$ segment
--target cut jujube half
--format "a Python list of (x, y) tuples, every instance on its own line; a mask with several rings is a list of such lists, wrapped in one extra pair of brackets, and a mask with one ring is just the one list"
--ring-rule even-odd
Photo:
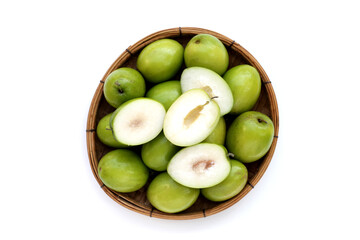
[(165, 110), (162, 104), (154, 100), (147, 98), (136, 98), (126, 102), (116, 109), (112, 115), (110, 121), (110, 125), (113, 132), (114, 138), (118, 141), (124, 144), (131, 146), (140, 145), (150, 141), (153, 139), (161, 132), (165, 115)]
[(163, 130), (166, 138), (175, 145), (180, 146), (190, 146), (201, 142), (209, 136), (215, 128), (220, 118), (220, 110), (218, 105), (203, 89), (192, 89), (182, 94), (171, 106), (168, 110), (165, 116)]
[(168, 165), (167, 172), (175, 181), (185, 186), (192, 188), (208, 188), (220, 183), (230, 174), (231, 166), (227, 151), (223, 146), (210, 143), (201, 143), (199, 144), (181, 149), (178, 153), (173, 156)]
[(182, 93), (191, 89), (200, 88), (207, 92), (210, 97), (214, 97), (214, 101), (216, 101), (220, 108), (220, 112), (221, 116), (222, 116), (230, 112), (233, 106), (234, 101), (232, 93), (230, 88), (226, 81), (217, 73), (209, 69), (201, 67), (191, 67), (185, 69), (182, 74), (180, 80)]

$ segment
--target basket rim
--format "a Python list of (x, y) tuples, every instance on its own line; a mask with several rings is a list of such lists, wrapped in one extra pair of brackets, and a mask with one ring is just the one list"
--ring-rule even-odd
[[(161, 30), (153, 33), (141, 39), (134, 44), (129, 46), (112, 64), (108, 69), (101, 80), (96, 90), (91, 102), (88, 114), (86, 132), (87, 151), (92, 172), (99, 185), (108, 196), (121, 205), (131, 210), (147, 216), (165, 219), (169, 219), (180, 220), (202, 218), (218, 213), (232, 206), (240, 200), (252, 190), (262, 177), (267, 169), (272, 159), (277, 144), (279, 127), (279, 115), (278, 106), (275, 93), (270, 80), (265, 71), (257, 60), (244, 48), (234, 40), (214, 31), (202, 28), (194, 27), (178, 27)], [(174, 214), (164, 213), (153, 208), (142, 206), (133, 201), (120, 193), (117, 193), (107, 188), (101, 181), (97, 172), (97, 165), (98, 159), (96, 158), (95, 147), (96, 124), (95, 120), (98, 107), (103, 94), (103, 87), (105, 80), (109, 74), (127, 61), (127, 60), (144, 47), (154, 41), (164, 38), (179, 37), (187, 35), (195, 35), (201, 33), (210, 34), (215, 36), (226, 46), (238, 52), (253, 66), (259, 71), (262, 83), (268, 95), (270, 103), (270, 110), (274, 126), (274, 138), (270, 148), (259, 167), (257, 172), (238, 195), (209, 209), (195, 212), (182, 212)]]

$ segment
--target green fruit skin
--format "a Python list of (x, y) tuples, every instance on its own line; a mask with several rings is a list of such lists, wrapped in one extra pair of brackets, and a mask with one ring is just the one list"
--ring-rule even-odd
[(225, 120), (222, 116), (219, 120), (217, 125), (214, 130), (203, 142), (210, 143), (212, 143), (220, 145), (224, 145), (225, 141), (226, 133), (226, 125)]
[(108, 146), (116, 148), (123, 148), (127, 146), (117, 141), (114, 137), (111, 129), (110, 128), (110, 120), (112, 113), (110, 113), (108, 114), (102, 118), (100, 120), (97, 126), (96, 132), (99, 139), (102, 143)]
[[(274, 126), (272, 120), (267, 116), (259, 112), (253, 111), (248, 111), (238, 116), (232, 123), (229, 128), (227, 132), (226, 140), (226, 144), (228, 151), (234, 154), (236, 159), (240, 160), (241, 162), (248, 163), (256, 161), (263, 157), (267, 153), (271, 146), (273, 140), (274, 134)], [(260, 123), (258, 119), (262, 120)]]
[(158, 84), (153, 87), (146, 93), (146, 97), (153, 99), (163, 104), (163, 105), (166, 110), (167, 111), (171, 105), (182, 93), (181, 88), (180, 81), (175, 80), (173, 81), (168, 81), (161, 83)]
[(182, 45), (176, 41), (171, 39), (160, 39), (146, 46), (140, 53), (137, 60), (137, 66), (138, 70), (142, 73), (146, 80), (155, 83), (159, 83), (170, 79), (178, 72), (182, 65), (183, 61), (183, 57), (184, 49)]
[(144, 144), (142, 147), (141, 152), (142, 159), (145, 165), (149, 168), (156, 171), (165, 171), (169, 162), (174, 155), (180, 150), (180, 147), (174, 145), (169, 141), (165, 137), (163, 132), (161, 132), (156, 138), (149, 142)]
[(147, 190), (147, 198), (154, 207), (159, 210), (163, 212), (169, 213), (173, 213), (180, 212), (188, 208), (194, 204), (200, 194), (200, 190), (186, 187), (176, 182), (171, 178), (167, 172), (163, 172), (156, 176), (152, 181), (149, 186)]
[(257, 101), (260, 95), (261, 87), (261, 79), (259, 74), (257, 70), (253, 67), (249, 65), (243, 64), (245, 65), (239, 65), (232, 68), (225, 73), (223, 77), (228, 84), (231, 89), (234, 99), (234, 103), (232, 108), (230, 112), (232, 114), (239, 114), (251, 110)]
[(140, 97), (144, 97), (146, 89), (145, 81), (143, 77), (137, 70), (127, 67), (123, 67), (115, 70), (109, 74), (105, 81), (103, 90), (104, 92), (104, 96), (106, 100), (109, 104), (115, 108), (119, 107), (123, 103), (133, 98)]
[(200, 191), (202, 195), (209, 200), (218, 202), (227, 200), (237, 195), (245, 186), (247, 182), (248, 176), (248, 172), (246, 166), (242, 163), (236, 160), (230, 160), (231, 166), (231, 170), (229, 174), (225, 180), (218, 184), (214, 186), (209, 188), (205, 188)]
[(198, 34), (191, 39), (185, 47), (184, 56), (185, 65), (188, 67), (198, 66), (210, 69), (216, 72), (220, 75), (223, 75), (227, 69), (229, 64), (229, 56), (227, 51), (224, 45), (220, 40), (213, 36), (208, 34)]
[(109, 188), (115, 191), (120, 192), (131, 192), (136, 191), (143, 187), (146, 183), (148, 179), (149, 175), (149, 171), (146, 166), (142, 162), (140, 157), (135, 153), (127, 149), (118, 149), (109, 152), (100, 159), (98, 166), (98, 170), (99, 176), (103, 183)]

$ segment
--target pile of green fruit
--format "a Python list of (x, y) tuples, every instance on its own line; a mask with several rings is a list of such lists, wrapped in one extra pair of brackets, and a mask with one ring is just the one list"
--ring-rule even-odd
[[(136, 68), (122, 67), (110, 73), (105, 81), (103, 89), (105, 100), (117, 110), (101, 118), (97, 126), (97, 135), (100, 141), (106, 145), (115, 148), (103, 156), (98, 163), (98, 173), (101, 180), (108, 188), (118, 192), (132, 192), (144, 187), (149, 180), (150, 171), (156, 174), (146, 189), (147, 198), (153, 207), (163, 212), (174, 213), (187, 209), (197, 200), (200, 194), (209, 200), (218, 202), (227, 200), (238, 194), (245, 187), (248, 177), (248, 171), (244, 164), (259, 160), (269, 151), (274, 135), (274, 127), (271, 119), (262, 113), (251, 110), (259, 98), (261, 87), (260, 75), (254, 67), (244, 64), (229, 68), (229, 56), (226, 48), (220, 40), (210, 34), (198, 34), (191, 39), (184, 48), (178, 41), (171, 39), (160, 39), (144, 47), (138, 56)], [(224, 120), (228, 115), (235, 119), (229, 123)], [(142, 150), (140, 154), (133, 150), (133, 145)], [(176, 74), (180, 74), (180, 80), (173, 79)]]

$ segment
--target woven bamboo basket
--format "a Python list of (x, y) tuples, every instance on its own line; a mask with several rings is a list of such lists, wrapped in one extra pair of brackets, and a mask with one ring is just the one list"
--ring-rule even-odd
[[(230, 207), (239, 201), (253, 189), (262, 177), (271, 161), (272, 157), (274, 153), (278, 137), (279, 119), (278, 108), (276, 98), (271, 82), (264, 70), (254, 57), (238, 43), (227, 37), (211, 30), (189, 27), (180, 27), (163, 30), (156, 32), (144, 38), (127, 48), (116, 60), (110, 67), (100, 81), (92, 100), (88, 114), (86, 134), (89, 160), (93, 174), (102, 190), (111, 198), (122, 206), (138, 213), (152, 217), (167, 219), (190, 219), (201, 218), (216, 214)], [(96, 134), (96, 127), (100, 119), (107, 114), (116, 110), (108, 104), (103, 95), (103, 89), (104, 81), (111, 72), (120, 67), (131, 67), (136, 69), (136, 61), (140, 52), (144, 47), (158, 39), (169, 38), (176, 40), (185, 47), (188, 41), (194, 36), (201, 33), (211, 34), (223, 42), (229, 53), (229, 68), (241, 64), (248, 64), (253, 66), (259, 71), (262, 82), (262, 88), (260, 96), (253, 110), (259, 111), (269, 116), (274, 123), (275, 131), (273, 142), (269, 151), (262, 159), (250, 164), (245, 164), (248, 170), (248, 182), (242, 191), (234, 197), (226, 201), (218, 203), (207, 200), (200, 195), (197, 201), (191, 207), (184, 211), (179, 213), (173, 214), (164, 213), (153, 208), (146, 197), (146, 189), (155, 174), (151, 174), (148, 183), (141, 189), (135, 192), (129, 193), (119, 193), (111, 190), (104, 185), (100, 179), (97, 170), (98, 163), (102, 156), (113, 149), (101, 143)], [(227, 125), (234, 119), (226, 118)], [(179, 79), (180, 73), (173, 79)], [(180, 72), (186, 67), (184, 65)], [(147, 88), (151, 88), (150, 84)]]

